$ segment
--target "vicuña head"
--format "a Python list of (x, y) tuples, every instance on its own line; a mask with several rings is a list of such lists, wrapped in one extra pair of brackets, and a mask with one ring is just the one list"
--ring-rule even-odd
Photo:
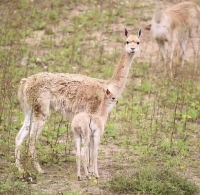
[(101, 111), (102, 113), (105, 109), (107, 111), (104, 111), (108, 114), (112, 109), (115, 104), (117, 103), (117, 99), (116, 97), (113, 93), (112, 94), (108, 88), (105, 92), (104, 100), (103, 103)]
[(128, 35), (128, 32), (126, 28), (125, 30), (126, 41), (125, 44), (126, 44), (125, 47), (126, 52), (129, 53), (135, 54), (136, 53), (139, 51), (139, 46), (140, 42), (139, 38), (141, 35), (141, 28), (138, 32), (138, 35)]
[(111, 79), (109, 80), (108, 81), (108, 88), (113, 92), (116, 94), (116, 98), (118, 98), (121, 94), (124, 89), (126, 82), (126, 80), (128, 76), (129, 70), (134, 59), (139, 50), (140, 40), (141, 32), (141, 28), (138, 32), (137, 35), (133, 34), (128, 35), (130, 34), (129, 33), (127, 29), (125, 29), (125, 47), (122, 55), (115, 70)]

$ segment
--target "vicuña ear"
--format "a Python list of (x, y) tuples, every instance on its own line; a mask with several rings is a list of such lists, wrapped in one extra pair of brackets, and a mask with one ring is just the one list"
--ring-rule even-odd
[(138, 34), (138, 39), (141, 35), (141, 29), (139, 29)]
[(107, 88), (106, 93), (108, 96), (110, 93), (110, 92)]
[(125, 27), (125, 35), (127, 38), (128, 34), (128, 31)]

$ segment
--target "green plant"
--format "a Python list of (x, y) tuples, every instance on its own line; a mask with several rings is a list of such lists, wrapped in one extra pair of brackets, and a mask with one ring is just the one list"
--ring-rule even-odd
[(179, 175), (172, 171), (157, 167), (142, 167), (137, 171), (136, 172), (130, 171), (124, 173), (124, 170), (122, 173), (116, 174), (110, 182), (109, 185), (110, 188), (120, 194), (123, 193), (144, 193), (158, 195), (181, 195), (181, 194), (185, 195), (187, 194), (194, 195), (199, 193), (199, 188), (193, 183), (187, 180), (183, 177)]
[(24, 183), (17, 181), (13, 181), (9, 179), (7, 179), (4, 183), (0, 183), (0, 194), (6, 194), (4, 195), (11, 194), (19, 194), (26, 195), (30, 194), (30, 189), (26, 183)]
[(46, 22), (40, 22), (36, 21), (33, 25), (34, 30), (41, 30), (45, 29), (46, 25)]

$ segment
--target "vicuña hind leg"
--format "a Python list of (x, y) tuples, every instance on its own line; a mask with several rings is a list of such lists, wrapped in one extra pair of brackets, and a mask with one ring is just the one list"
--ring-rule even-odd
[(186, 52), (187, 40), (186, 39), (182, 39), (181, 42), (182, 53), (181, 60), (182, 60), (181, 65), (182, 69), (184, 66), (184, 64), (186, 56)]
[(170, 60), (169, 64), (170, 72), (170, 76), (173, 76), (172, 66), (173, 62), (174, 52), (177, 42), (177, 38), (173, 38), (171, 42), (169, 44), (169, 48), (168, 46), (169, 52), (169, 56)]
[(164, 62), (165, 63), (166, 63), (166, 59), (167, 61), (166, 56), (166, 52), (165, 45), (164, 41), (160, 40), (157, 40), (157, 42), (159, 47), (160, 53), (161, 51), (162, 58)]
[(195, 69), (196, 71), (197, 60), (196, 62), (198, 55), (198, 51), (199, 53), (198, 48), (198, 40), (199, 42), (198, 33), (199, 27), (191, 29), (190, 33), (190, 37), (192, 42), (194, 53), (194, 57)]
[(16, 166), (18, 169), (18, 170), (22, 172), (23, 170), (23, 169), (20, 163), (21, 153), (20, 148), (24, 140), (29, 133), (30, 132), (31, 116), (31, 112), (27, 112), (25, 117), (23, 125), (20, 130), (15, 139), (15, 160)]
[[(88, 147), (90, 139), (88, 135), (83, 135), (82, 133), (82, 143), (83, 147), (81, 147), (81, 157), (85, 173), (86, 177), (90, 179), (88, 169)], [(85, 130), (85, 132), (87, 131), (89, 130)]]
[(94, 174), (94, 161), (93, 163), (94, 157), (93, 159), (94, 151), (94, 138), (93, 134), (90, 138), (89, 147), (89, 149), (88, 154), (89, 152), (88, 158), (89, 156), (88, 165), (88, 169), (90, 173)]
[(46, 92), (40, 94), (40, 97), (36, 99), (33, 105), (33, 115), (32, 113), (33, 119), (31, 125), (30, 135), (29, 139), (29, 151), (33, 159), (34, 165), (36, 169), (39, 173), (44, 173), (44, 172), (40, 166), (39, 162), (37, 160), (36, 147), (36, 143), (37, 139), (41, 132), (48, 116), (49, 115), (50, 99), (50, 95), (48, 91), (44, 91)]
[(94, 149), (93, 153), (94, 151), (93, 155), (94, 169), (94, 175), (98, 180), (99, 176), (97, 163), (98, 153), (100, 138), (99, 134), (98, 136), (95, 136), (94, 139)]
[(198, 51), (198, 38), (193, 38), (191, 39), (192, 41), (194, 53), (194, 57), (195, 69), (196, 70), (197, 65), (198, 61), (197, 63)]
[(80, 173), (81, 167), (81, 136), (80, 135), (76, 135), (75, 142), (76, 140), (76, 150), (77, 148), (76, 156), (77, 170), (77, 178), (80, 182), (81, 178), (81, 171)]
[(36, 143), (37, 139), (41, 132), (46, 120), (46, 117), (42, 116), (44, 115), (40, 115), (36, 117), (33, 117), (32, 125), (31, 128), (29, 144), (29, 151), (33, 159), (34, 165), (36, 169), (39, 173), (44, 173), (44, 172), (41, 167), (38, 161), (37, 160), (36, 147)]

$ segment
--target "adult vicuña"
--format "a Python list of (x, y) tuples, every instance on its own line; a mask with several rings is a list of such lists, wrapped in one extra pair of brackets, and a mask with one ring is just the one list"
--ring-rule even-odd
[(108, 116), (109, 108), (116, 104), (116, 99), (114, 95), (107, 89), (105, 92), (103, 89), (104, 97), (102, 103), (101, 101), (100, 112), (97, 114), (89, 114), (85, 112), (82, 112), (76, 115), (75, 116), (72, 121), (71, 127), (74, 133), (74, 137), (76, 142), (77, 152), (76, 156), (77, 166), (77, 176), (78, 180), (81, 180), (80, 166), (80, 162), (82, 161), (86, 177), (89, 177), (88, 168), (90, 168), (89, 172), (93, 173), (96, 178), (99, 178), (98, 170), (97, 165), (98, 150), (99, 146), (100, 138), (104, 131), (104, 127)]
[(103, 99), (102, 94), (98, 91), (109, 88), (114, 94), (117, 99), (120, 96), (125, 86), (129, 70), (136, 53), (139, 51), (139, 45), (140, 41), (139, 38), (141, 34), (141, 30), (139, 30), (138, 35), (128, 35), (128, 31), (125, 29), (126, 42), (124, 51), (111, 79), (105, 80), (97, 79), (78, 74), (56, 73), (49, 73), (45, 72), (36, 74), (21, 80), (18, 93), (18, 97), (25, 114), (24, 123), (16, 137), (15, 142), (15, 151), (16, 165), (19, 170), (24, 171), (20, 162), (20, 148), (26, 136), (29, 135), (29, 150), (33, 160), (36, 170), (40, 173), (44, 173), (37, 160), (35, 145), (38, 137), (41, 132), (49, 113), (50, 107), (61, 113), (65, 118), (72, 119), (74, 115), (81, 112), (94, 113), (98, 113), (100, 110), (100, 106)]
[(178, 41), (179, 41), (182, 49), (182, 57), (181, 55), (182, 61), (181, 65), (183, 68), (186, 55), (186, 48), (189, 37), (192, 41), (195, 57), (196, 59), (198, 52), (198, 32), (200, 20), (200, 9), (196, 3), (190, 2), (183, 2), (173, 6), (163, 11), (163, 0), (157, 0), (155, 12), (152, 21), (151, 29), (153, 36), (156, 40), (158, 44), (163, 59), (166, 64), (167, 60), (167, 53), (165, 47), (165, 42), (168, 42), (169, 58), (170, 58), (169, 65), (171, 73), (172, 75), (172, 62), (174, 54), (174, 51)]

